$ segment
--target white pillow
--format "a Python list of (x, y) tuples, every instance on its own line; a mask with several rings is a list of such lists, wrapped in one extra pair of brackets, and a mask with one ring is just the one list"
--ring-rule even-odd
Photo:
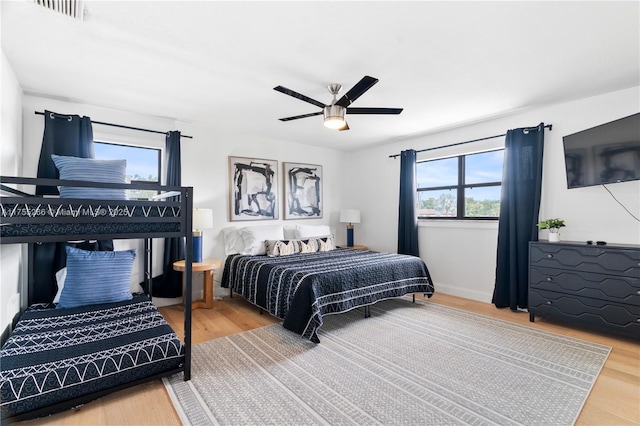
[(284, 225), (283, 229), (284, 235), (284, 239), (288, 240), (295, 239), (296, 239), (296, 225)]
[(272, 226), (258, 226), (244, 227), (239, 231), (244, 240), (244, 248), (242, 252), (243, 254), (256, 255), (265, 255), (266, 251), (265, 240), (283, 240), (284, 236), (283, 225), (274, 225)]
[(295, 238), (298, 239), (308, 238), (315, 237), (322, 237), (331, 235), (331, 231), (329, 225), (297, 225), (295, 233)]
[(224, 239), (225, 249), (225, 254), (229, 255), (243, 252), (245, 247), (244, 239), (240, 231), (241, 228), (233, 227), (229, 227), (222, 229)]
[(53, 303), (59, 303), (60, 296), (64, 287), (64, 285), (67, 273), (67, 268), (65, 267), (56, 272), (55, 276), (57, 284), (58, 289), (56, 294), (53, 300)]

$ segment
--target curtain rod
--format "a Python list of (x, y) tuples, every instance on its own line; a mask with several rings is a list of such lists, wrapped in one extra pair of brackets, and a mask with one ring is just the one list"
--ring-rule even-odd
[[(451, 147), (471, 143), (491, 139), (506, 136), (506, 132), (505, 134), (496, 135), (467, 141), (455, 143), (450, 144), (437, 147), (428, 148), (415, 151), (416, 153)], [(552, 124), (544, 125), (544, 128), (548, 128), (551, 132), (552, 128)], [(534, 127), (524, 128), (525, 131), (529, 130), (533, 130), (538, 128), (538, 126)], [(390, 155), (389, 158), (396, 158), (402, 154), (396, 154), (394, 155)]]
[[(110, 123), (104, 122), (95, 121), (91, 120), (92, 124), (96, 124), (109, 126), (127, 129), (147, 132), (151, 133), (162, 134), (166, 135), (169, 132), (165, 132), (147, 129), (129, 126)], [(35, 111), (35, 115), (45, 115), (45, 112)], [(192, 139), (192, 136), (184, 135), (181, 134), (181, 138), (187, 138)], [(57, 115), (70, 117), (72, 116), (61, 114), (56, 114)]]

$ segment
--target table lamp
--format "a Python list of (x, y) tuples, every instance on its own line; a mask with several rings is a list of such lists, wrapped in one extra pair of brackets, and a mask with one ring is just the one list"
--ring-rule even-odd
[(353, 209), (346, 209), (340, 211), (340, 223), (347, 223), (347, 247), (354, 247), (354, 230), (353, 223), (360, 223), (360, 211)]
[(212, 209), (197, 208), (193, 210), (192, 222), (193, 232), (193, 262), (201, 263), (203, 259), (203, 240), (202, 238), (203, 234), (202, 230), (214, 227), (213, 226), (213, 220)]

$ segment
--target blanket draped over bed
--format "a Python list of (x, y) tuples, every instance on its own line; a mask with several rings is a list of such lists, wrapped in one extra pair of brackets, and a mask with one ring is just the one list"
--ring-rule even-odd
[(347, 249), (338, 249), (325, 252), (305, 253), (274, 257), (263, 256), (229, 255), (225, 264), (221, 285), (229, 288), (283, 321), (284, 327), (318, 343), (317, 330), (323, 325), (323, 315), (345, 312), (358, 307), (369, 305), (381, 300), (398, 297), (413, 293), (423, 293), (431, 297), (434, 290), (426, 265), (420, 258), (412, 256)]
[(10, 338), (5, 342), (0, 353), (2, 361), (0, 372), (0, 392), (3, 417), (9, 417), (136, 380), (178, 368), (184, 361), (184, 351), (182, 343), (147, 296), (139, 294), (129, 301), (67, 309), (56, 309), (54, 304), (35, 304), (24, 312)]

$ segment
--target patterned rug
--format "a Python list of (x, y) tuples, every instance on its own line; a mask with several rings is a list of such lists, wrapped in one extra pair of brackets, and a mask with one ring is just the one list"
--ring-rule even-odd
[(612, 348), (550, 333), (427, 302), (411, 303), (410, 299), (393, 299), (371, 306), (371, 317), (364, 319), (362, 309), (327, 317), (319, 335), (321, 344), (314, 344), (275, 324), (193, 346), (192, 381), (184, 382), (179, 374), (165, 380), (165, 385), (184, 424), (261, 425), (343, 424), (362, 425), (443, 425), (462, 424), (485, 425), (570, 425), (574, 423)]

